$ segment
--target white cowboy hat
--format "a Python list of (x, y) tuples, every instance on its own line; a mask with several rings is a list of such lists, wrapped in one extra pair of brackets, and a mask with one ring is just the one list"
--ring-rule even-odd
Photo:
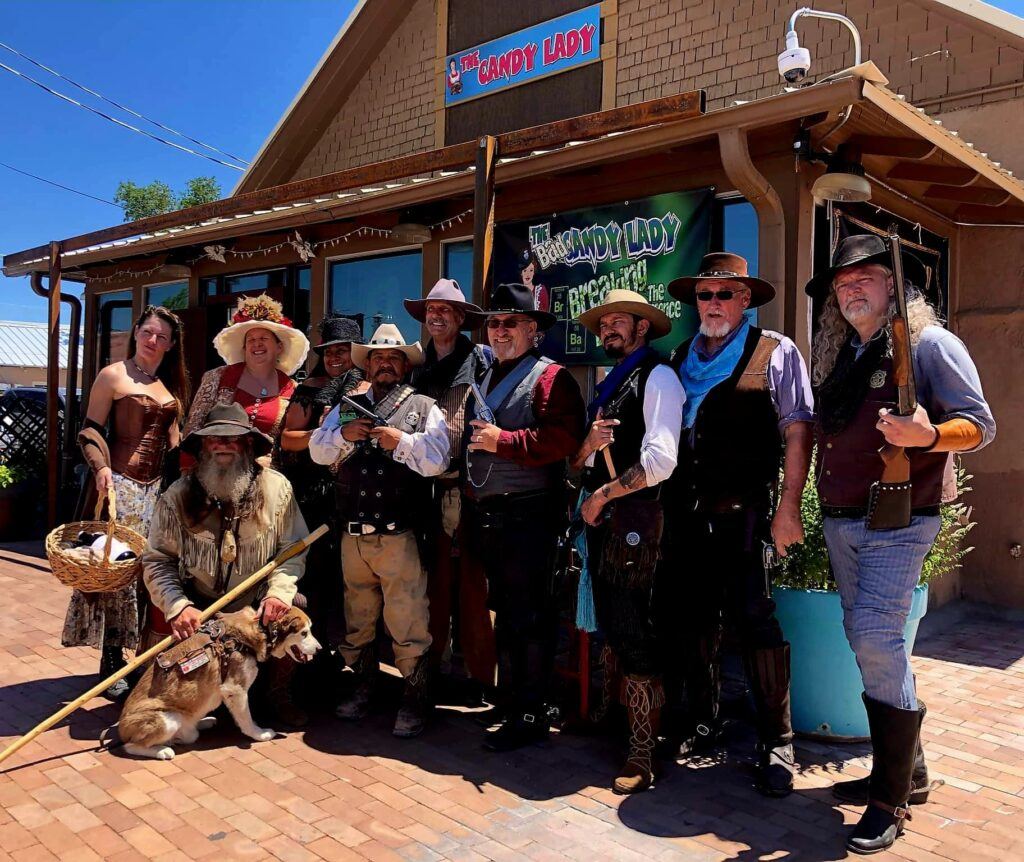
[(244, 361), (244, 345), (246, 332), (259, 328), (269, 330), (283, 344), (283, 350), (277, 361), (278, 368), (290, 377), (302, 366), (309, 350), (309, 342), (305, 335), (291, 325), (291, 321), (283, 315), (281, 304), (265, 294), (255, 297), (244, 297), (240, 298), (231, 322), (214, 337), (213, 345), (226, 364), (236, 364)]
[(613, 312), (621, 312), (638, 316), (650, 322), (649, 336), (652, 341), (671, 332), (671, 320), (663, 311), (651, 305), (642, 294), (628, 289), (611, 289), (607, 294), (603, 303), (585, 311), (579, 315), (578, 319), (581, 324), (595, 335), (600, 335), (600, 317)]
[(402, 351), (412, 366), (423, 365), (424, 357), (419, 340), (411, 345), (407, 345), (398, 327), (391, 323), (383, 323), (378, 327), (367, 344), (351, 344), (351, 357), (354, 365), (360, 369), (365, 370), (370, 351), (386, 349)]

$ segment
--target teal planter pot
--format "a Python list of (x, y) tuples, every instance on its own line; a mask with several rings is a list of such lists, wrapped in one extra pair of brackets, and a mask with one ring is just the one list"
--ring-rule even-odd
[[(842, 609), (838, 592), (796, 589), (781, 586), (773, 588), (773, 597), (777, 606), (777, 617), (791, 646), (792, 681), (791, 685), (792, 719), (794, 730), (800, 734), (837, 741), (860, 741), (868, 738), (869, 732), (866, 714), (861, 697), (863, 689), (859, 668), (845, 635)], [(915, 589), (905, 633), (908, 654), (912, 652), (920, 621), (927, 611), (928, 587), (922, 584)]]

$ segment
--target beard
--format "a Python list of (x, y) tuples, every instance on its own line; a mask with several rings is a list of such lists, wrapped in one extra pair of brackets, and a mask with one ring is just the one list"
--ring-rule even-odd
[(699, 330), (701, 334), (708, 338), (722, 338), (728, 335), (733, 329), (725, 318), (707, 318), (701, 322)]
[(209, 453), (202, 453), (196, 471), (196, 477), (209, 497), (224, 502), (228, 501), (237, 506), (242, 500), (251, 483), (254, 466), (254, 462), (251, 454), (237, 454), (229, 464), (220, 464)]

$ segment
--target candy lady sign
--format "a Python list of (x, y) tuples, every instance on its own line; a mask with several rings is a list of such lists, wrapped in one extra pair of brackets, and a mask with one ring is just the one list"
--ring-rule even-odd
[(554, 312), (559, 322), (549, 330), (541, 348), (546, 355), (569, 364), (605, 364), (609, 362), (597, 338), (575, 322), (580, 313), (602, 302), (609, 289), (626, 288), (639, 292), (668, 315), (673, 325), (672, 332), (653, 345), (665, 354), (696, 330), (695, 310), (668, 295), (666, 286), (673, 278), (697, 272), (702, 256), (709, 250), (713, 196), (711, 189), (664, 195), (600, 207), (555, 214), (549, 217), (498, 225), (495, 236), (495, 283), (514, 281), (527, 284), (534, 289), (538, 307)]
[(600, 59), (600, 3), (446, 57), (445, 80), (446, 106), (454, 105), (544, 77), (566, 71)]

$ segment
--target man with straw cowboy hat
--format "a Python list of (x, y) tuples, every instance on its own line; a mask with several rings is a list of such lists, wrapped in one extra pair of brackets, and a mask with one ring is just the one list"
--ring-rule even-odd
[[(202, 426), (192, 432), (181, 442), (181, 449), (197, 458), (196, 469), (175, 481), (157, 501), (143, 558), (144, 582), (154, 605), (161, 611), (175, 637), (181, 641), (195, 632), (203, 609), (273, 559), (281, 550), (307, 535), (308, 530), (286, 477), (271, 468), (260, 466), (256, 458), (269, 453), (274, 445), (270, 437), (252, 426), (243, 407), (234, 403), (214, 405)], [(305, 566), (305, 554), (284, 562), (270, 576), (257, 595), (246, 594), (227, 607), (228, 611), (239, 610), (259, 598), (263, 622), (273, 622), (291, 607)]]
[(393, 730), (395, 737), (416, 737), (424, 728), (429, 706), (427, 653), (430, 643), (425, 574), (416, 542), (429, 489), (423, 478), (441, 474), (449, 464), (449, 438), (444, 416), (435, 401), (403, 383), (411, 367), (423, 364), (423, 352), (418, 342), (408, 346), (396, 325), (384, 322), (366, 344), (352, 344), (352, 361), (367, 374), (371, 389), (333, 408), (309, 441), (310, 455), (317, 464), (332, 464), (340, 460), (336, 475), (338, 515), (342, 532), (341, 556), (345, 593), (346, 635), (340, 647), (341, 656), (358, 677), (352, 694), (338, 706), (337, 716), (354, 721), (367, 715), (378, 666), (375, 642), (378, 622), (381, 615), (393, 642), (396, 665), (406, 681), (402, 702)]
[[(750, 275), (745, 258), (722, 252), (705, 255), (697, 276), (676, 279), (668, 285), (669, 294), (697, 308), (701, 332), (677, 348), (671, 359), (686, 392), (678, 469), (665, 487), (666, 518), (674, 525), (664, 549), (669, 570), (693, 575), (659, 580), (666, 598), (657, 605), (665, 614), (663, 627), (669, 642), (678, 641), (680, 630), (690, 640), (684, 672), (690, 710), (682, 748), (687, 753), (705, 753), (718, 738), (718, 653), (722, 615), (737, 631), (755, 706), (758, 738), (757, 788), (767, 796), (783, 796), (792, 791), (794, 766), (789, 687), (790, 673), (789, 650), (776, 617), (770, 589), (776, 554), (785, 555), (787, 546), (803, 540), (799, 503), (809, 467), (814, 409), (805, 363), (792, 341), (780, 334), (753, 326), (744, 312), (772, 301), (776, 289), (767, 281)], [(776, 487), (784, 461), (784, 481), (776, 503)]]
[(672, 330), (668, 316), (635, 291), (613, 288), (602, 303), (580, 314), (579, 322), (600, 339), (607, 355), (617, 362), (598, 387), (587, 411), (591, 427), (571, 466), (584, 468), (584, 487), (588, 494), (580, 510), (587, 525), (588, 555), (598, 622), (625, 680), (622, 694), (628, 715), (630, 736), (627, 760), (613, 784), (613, 791), (626, 795), (650, 788), (654, 775), (653, 755), (664, 694), (662, 683), (662, 656), (654, 630), (652, 597), (663, 526), (660, 486), (675, 470), (685, 395), (678, 377), (649, 344)]
[(478, 703), (484, 687), (493, 687), (496, 661), (493, 626), (487, 604), (487, 583), (482, 567), (470, 550), (460, 527), (462, 500), (459, 478), (463, 452), (467, 402), (472, 381), (481, 378), (493, 360), (489, 348), (474, 344), (464, 332), (479, 329), (486, 321), (481, 309), (468, 301), (455, 280), (439, 278), (425, 298), (403, 300), (409, 315), (424, 325), (430, 337), (425, 349), (424, 364), (414, 371), (412, 381), (420, 393), (436, 399), (447, 420), (451, 457), (449, 469), (433, 480), (432, 521), (426, 535), (431, 644), (430, 654), (433, 673), (439, 670), (449, 643), (457, 640), (465, 666), (475, 685), (466, 703)]

